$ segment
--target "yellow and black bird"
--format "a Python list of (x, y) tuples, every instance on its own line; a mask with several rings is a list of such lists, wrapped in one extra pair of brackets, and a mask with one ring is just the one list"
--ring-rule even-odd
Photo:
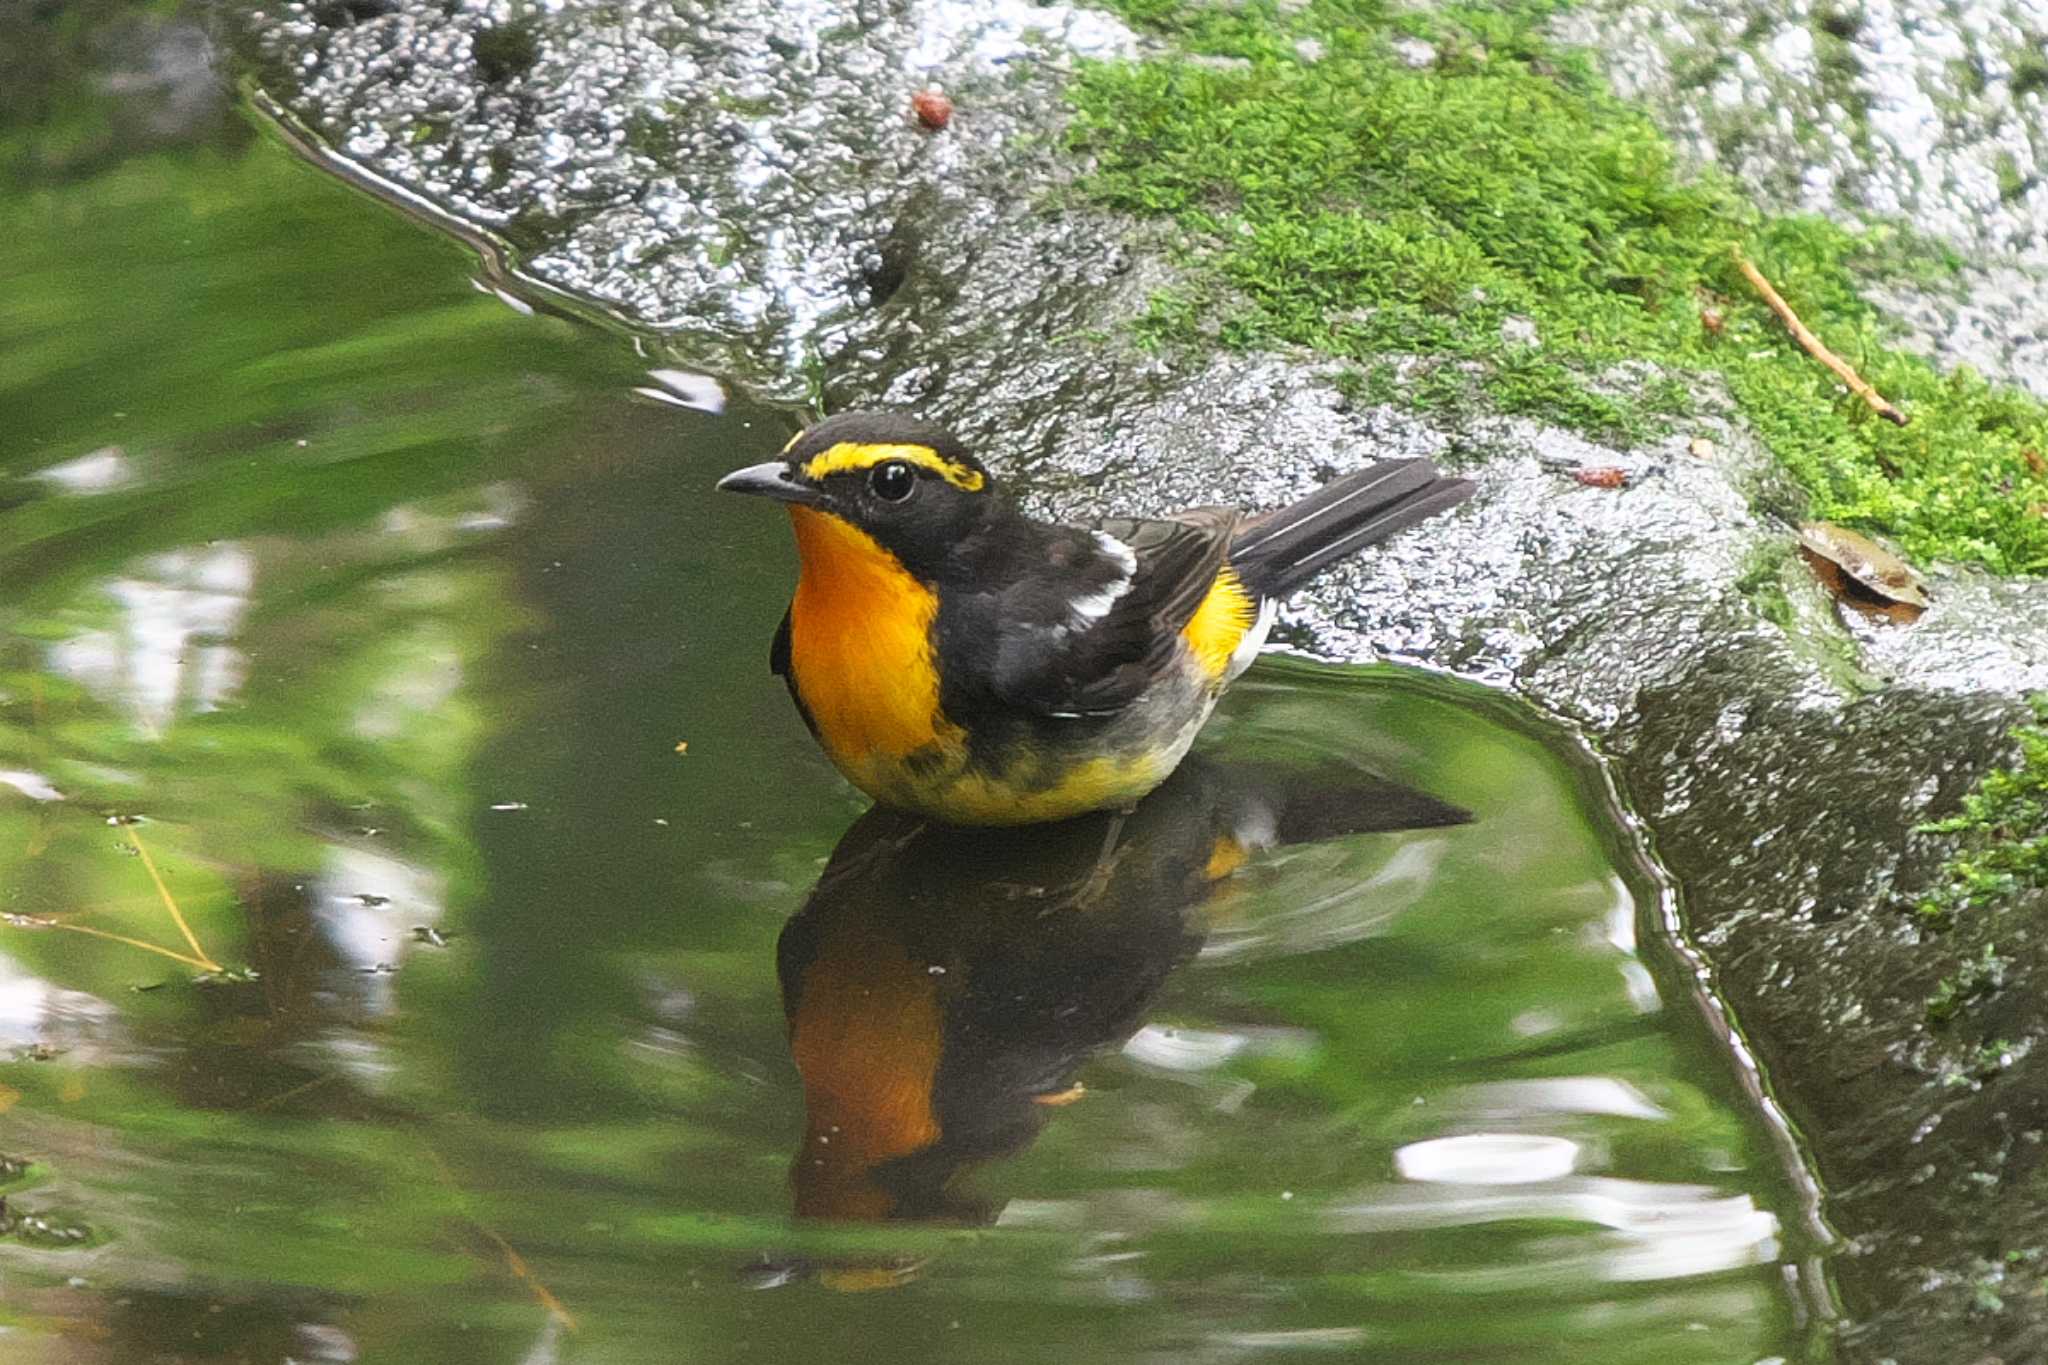
[[(881, 807), (866, 812), (842, 837), (809, 897), (778, 938), (777, 963), (792, 1054), (802, 1082), (807, 1122), (791, 1170), (797, 1215), (820, 1219), (993, 1221), (1002, 1206), (966, 1188), (966, 1173), (1022, 1151), (1071, 1099), (1084, 1067), (1134, 1034), (1171, 973), (1196, 953), (1233, 874), (1266, 849), (1370, 834), (1460, 826), (1471, 813), (1415, 789), (1334, 761), (1306, 767), (1212, 762), (1196, 756), (1128, 813), (1101, 813), (1042, 830), (960, 829)], [(855, 1276), (841, 1287), (879, 1282)]]
[(1084, 525), (1053, 525), (1024, 516), (959, 440), (939, 427), (900, 415), (847, 412), (800, 432), (778, 460), (734, 471), (717, 486), (788, 503), (799, 549), (800, 578), (770, 658), (829, 757), (853, 784), (880, 802), (957, 824), (1006, 825), (1057, 820), (1136, 802), (1173, 772), (1229, 682), (1249, 665), (1269, 631), (1278, 601), (1320, 570), (1470, 496), (1470, 482), (1442, 477), (1426, 459), (1382, 461), (1342, 476), (1296, 504), (1249, 518), (1230, 508), (1202, 507), (1157, 520), (1106, 518)]

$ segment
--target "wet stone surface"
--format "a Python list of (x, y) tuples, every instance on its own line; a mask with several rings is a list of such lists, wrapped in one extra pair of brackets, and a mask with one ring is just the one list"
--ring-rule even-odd
[[(1852, 1359), (2038, 1359), (2048, 1310), (2021, 1282), (2048, 1225), (2041, 1175), (2045, 955), (2021, 905), (1943, 929), (1913, 911), (1949, 846), (1916, 830), (2004, 760), (2024, 692), (2048, 685), (2048, 589), (1925, 564), (1933, 606), (1910, 628), (1845, 616), (1795, 555), (1798, 502), (1722, 404), (1653, 447), (1615, 450), (1527, 420), (1438, 425), (1391, 408), (1352, 406), (1319, 362), (1275, 355), (1169, 360), (1136, 352), (1120, 331), (1171, 269), (1138, 229), (1063, 205), (1058, 74), (1079, 56), (1136, 50), (1111, 19), (1061, 7), (563, 4), (519, 22), (504, 7), (397, 0), (373, 6), (292, 5), (263, 12), (251, 26), (270, 90), (360, 168), (424, 195), (514, 243), (533, 275), (671, 332), (670, 351), (780, 396), (909, 407), (954, 426), (1046, 509), (1147, 511), (1209, 500), (1267, 506), (1370, 458), (1425, 453), (1479, 481), (1468, 506), (1317, 583), (1289, 612), (1286, 639), (1331, 658), (1411, 660), (1497, 683), (1581, 724), (1609, 756), (1683, 889), (1685, 917), (1812, 1151), (1847, 1251), (1836, 1258)], [(1630, 6), (1592, 10), (1624, 88), (1654, 102), (1692, 146), (1779, 200), (1836, 210), (1891, 209), (1999, 264), (1976, 302), (1926, 304), (1928, 344), (2048, 390), (2027, 334), (2041, 309), (2006, 286), (2042, 270), (2039, 90), (2025, 75), (2025, 43), (2048, 24), (2017, 4), (2004, 11), (1865, 6), (1854, 25), (1799, 7), (1724, 63), (1691, 70), (1743, 23), (1709, 7)], [(1932, 1022), (1927, 997), (1990, 952), (2000, 972), (1953, 1018)], [(909, 99), (936, 84), (956, 105), (944, 133), (917, 126)], [(1922, 109), (1914, 98), (1969, 69), (1983, 78), (1968, 102)], [(1944, 23), (1953, 61), (1930, 68), (1908, 36)], [(1585, 486), (1573, 469), (1625, 469), (1624, 488)], [(1998, 190), (2002, 155), (2030, 187)]]
[[(1080, 55), (1119, 55), (1135, 44), (1108, 16), (1056, 5), (568, 4), (537, 9), (489, 3), (348, 5), (316, 0), (257, 14), (254, 24), (267, 85), (350, 159), (505, 239), (538, 277), (570, 285), (641, 323), (676, 333), (684, 351), (794, 397), (854, 314), (887, 300), (911, 264), (919, 220), (948, 217), (943, 200), (961, 172), (1029, 124), (1019, 113), (1045, 102), (1054, 68)], [(919, 124), (911, 100), (925, 86), (972, 85), (976, 102), (942, 135)]]

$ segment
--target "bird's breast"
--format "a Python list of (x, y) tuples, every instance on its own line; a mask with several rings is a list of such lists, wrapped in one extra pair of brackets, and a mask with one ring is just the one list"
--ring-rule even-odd
[(877, 1219), (889, 1214), (896, 1200), (875, 1177), (879, 1166), (937, 1142), (942, 1134), (932, 1101), (943, 1044), (944, 1019), (933, 974), (876, 922), (844, 913), (828, 921), (815, 958), (803, 969), (796, 1009), (790, 1021), (790, 1046), (802, 1080), (807, 1114), (805, 1143), (793, 1168), (798, 1216)]
[(964, 737), (941, 713), (931, 631), (938, 605), (935, 593), (910, 574), (895, 557), (864, 532), (837, 517), (802, 507), (790, 508), (800, 559), (800, 575), (791, 608), (790, 660), (797, 691), (832, 759), (862, 787), (861, 772), (875, 765), (892, 765), (921, 750), (958, 748)]

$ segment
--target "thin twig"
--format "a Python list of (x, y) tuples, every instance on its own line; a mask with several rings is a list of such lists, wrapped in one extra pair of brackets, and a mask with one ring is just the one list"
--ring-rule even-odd
[(1806, 351), (1836, 374), (1848, 388), (1883, 418), (1903, 428), (1908, 422), (1908, 416), (1885, 399), (1846, 362), (1832, 352), (1804, 324), (1758, 269), (1746, 258), (1738, 247), (1733, 249), (1733, 257), (1740, 271), (1787, 327), (1793, 336)]
[(23, 927), (40, 927), (80, 933), (142, 949), (203, 971), (218, 971), (218, 965), (179, 953), (175, 950), (124, 935), (88, 926), (37, 917), (22, 917)]
[[(532, 1271), (516, 1249), (492, 1228), (465, 1210), (463, 1219), (498, 1250), (508, 1271), (525, 1285), (535, 1299), (553, 1319), (569, 1332), (578, 1331), (576, 1319), (562, 1303)], [(452, 1169), (423, 1129), (419, 1134), (423, 1147), (447, 1187), (466, 1205), (471, 1201)]]
[(224, 969), (207, 955), (196, 939), (153, 861), (141, 842), (135, 826), (131, 824), (125, 827), (132, 843), (149, 874), (165, 907), (204, 971), (218, 972)]
[(326, 1073), (263, 1100), (247, 1106), (242, 1112), (257, 1113), (277, 1107), (301, 1095), (339, 1079), (338, 1073)]
[(40, 910), (30, 913), (28, 917), (38, 922), (51, 924), (96, 914), (118, 913), (159, 905), (159, 898), (152, 893), (139, 893), (133, 896), (113, 897), (92, 905), (63, 910)]
[(471, 1224), (499, 1250), (510, 1272), (525, 1284), (536, 1300), (563, 1327), (572, 1332), (577, 1330), (577, 1322), (567, 1309), (538, 1277), (533, 1274), (520, 1254), (502, 1237), (487, 1225), (472, 1219)]

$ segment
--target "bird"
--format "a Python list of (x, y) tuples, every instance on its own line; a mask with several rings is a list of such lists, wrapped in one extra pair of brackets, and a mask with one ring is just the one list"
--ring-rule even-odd
[(994, 1222), (1003, 1203), (976, 1195), (963, 1176), (1030, 1147), (1049, 1120), (1085, 1094), (1079, 1075), (1092, 1058), (1121, 1046), (1140, 1026), (1170, 976), (1201, 949), (1214, 914), (1232, 902), (1232, 876), (1267, 850), (1377, 833), (1446, 829), (1472, 821), (1474, 813), (1334, 756), (1312, 763), (1219, 759), (1197, 752), (1129, 812), (1098, 812), (1049, 827), (960, 828), (876, 805), (844, 833), (802, 906), (779, 932), (776, 961), (791, 1054), (801, 1081), (807, 1118), (791, 1167), (795, 1213), (808, 1219)]
[(948, 823), (975, 826), (1036, 824), (1129, 807), (1173, 773), (1228, 685), (1255, 659), (1286, 596), (1323, 569), (1471, 496), (1471, 482), (1441, 475), (1426, 458), (1380, 460), (1339, 476), (1298, 502), (1256, 515), (1210, 505), (1159, 518), (1105, 517), (1077, 525), (1045, 522), (1024, 513), (962, 440), (940, 426), (905, 413), (838, 413), (796, 434), (776, 459), (729, 472), (716, 488), (785, 503), (794, 531), (800, 568), (792, 599), (771, 646), (770, 661), (826, 755), (851, 783), (879, 803)]

